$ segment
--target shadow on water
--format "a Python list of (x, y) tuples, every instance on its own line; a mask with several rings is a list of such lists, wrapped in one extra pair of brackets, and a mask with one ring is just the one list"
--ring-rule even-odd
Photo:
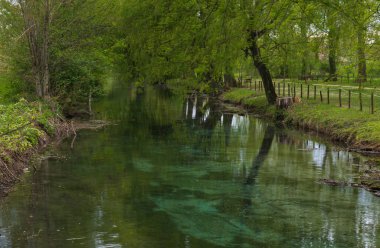
[(265, 130), (264, 137), (262, 142), (258, 153), (252, 163), (252, 167), (250, 168), (248, 176), (245, 182), (246, 185), (254, 185), (260, 168), (268, 155), (270, 149), (275, 135), (275, 130), (273, 126), (268, 125)]
[(250, 168), (247, 176), (244, 181), (244, 188), (245, 196), (243, 199), (243, 208), (242, 212), (243, 212), (245, 216), (251, 216), (252, 206), (252, 196), (253, 186), (255, 185), (259, 172), (260, 168), (263, 164), (268, 155), (272, 145), (275, 135), (275, 129), (272, 125), (268, 125), (265, 129), (264, 137), (263, 139), (257, 155), (255, 157)]

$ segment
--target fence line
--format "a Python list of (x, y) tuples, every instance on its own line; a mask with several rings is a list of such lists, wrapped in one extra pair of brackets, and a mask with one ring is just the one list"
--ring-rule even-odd
[[(299, 97), (302, 99), (318, 101), (323, 103), (332, 104), (342, 108), (348, 108), (357, 107), (361, 111), (367, 108), (372, 115), (376, 112), (375, 106), (380, 106), (380, 95), (375, 94), (373, 90), (371, 93), (365, 93), (363, 89), (345, 89), (342, 87), (337, 88), (335, 87), (319, 85), (318, 84), (287, 82), (284, 81), (280, 82), (274, 82), (274, 89), (278, 97)], [(249, 88), (258, 91), (264, 91), (264, 86), (262, 81), (255, 80), (253, 83), (251, 80), (245, 82), (249, 83)], [(317, 99), (317, 94), (319, 94), (319, 99)]]

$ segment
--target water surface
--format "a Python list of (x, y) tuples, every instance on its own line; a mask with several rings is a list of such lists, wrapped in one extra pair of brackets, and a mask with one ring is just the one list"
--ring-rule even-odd
[(0, 247), (187, 247), (380, 247), (380, 200), (364, 190), (350, 187), (332, 187), (316, 183), (321, 177), (352, 182), (356, 180), (362, 159), (358, 156), (338, 149), (316, 138), (289, 130), (282, 130), (253, 117), (223, 113), (214, 103), (206, 98), (188, 99), (165, 92), (149, 89), (143, 94), (121, 90), (98, 104), (98, 117), (114, 121), (118, 125), (113, 125), (99, 131), (81, 131), (74, 144), (74, 149), (70, 148), (71, 139), (64, 142), (57, 152), (66, 159), (44, 161), (37, 173), (30, 173), (11, 195), (0, 206)]

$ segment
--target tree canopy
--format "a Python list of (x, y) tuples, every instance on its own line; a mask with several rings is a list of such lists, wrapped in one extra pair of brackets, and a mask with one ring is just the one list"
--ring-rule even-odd
[(111, 72), (122, 70), (133, 81), (143, 84), (170, 84), (174, 82), (202, 90), (209, 91), (235, 85), (245, 75), (261, 76), (269, 104), (274, 103), (276, 96), (273, 86), (273, 78), (293, 78), (306, 79), (317, 75), (334, 82), (341, 75), (353, 74), (357, 82), (364, 82), (370, 77), (380, 76), (380, 66), (378, 58), (379, 44), (379, 3), (374, 0), (357, 1), (353, 0), (277, 0), (248, 1), (244, 0), (197, 0), (185, 1), (121, 0), (117, 1), (93, 0), (15, 0), (0, 0), (0, 66), (4, 74), (9, 74), (14, 82), (37, 97), (65, 99), (79, 98), (101, 91), (102, 85)]

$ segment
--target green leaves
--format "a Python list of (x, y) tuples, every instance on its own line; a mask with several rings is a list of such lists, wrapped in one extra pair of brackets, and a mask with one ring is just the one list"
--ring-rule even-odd
[(28, 103), (25, 99), (21, 99), (20, 101), (14, 104), (4, 105), (0, 105), (0, 149), (1, 151), (0, 156), (5, 156), (6, 154), (23, 152), (37, 145), (39, 141), (46, 133), (41, 129), (41, 125), (45, 130), (51, 134), (54, 132), (54, 127), (49, 123), (49, 119), (52, 117), (52, 113), (46, 110), (42, 113), (39, 109), (38, 103)]

